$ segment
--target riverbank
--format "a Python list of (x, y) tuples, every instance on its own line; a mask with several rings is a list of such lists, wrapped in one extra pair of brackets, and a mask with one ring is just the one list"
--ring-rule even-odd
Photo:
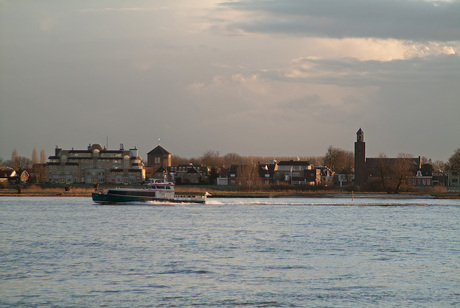
[[(229, 191), (209, 189), (202, 187), (186, 187), (176, 186), (176, 193), (195, 193), (199, 194), (207, 192), (211, 194), (211, 198), (272, 198), (293, 197), (316, 198), (379, 198), (386, 198), (403, 199), (410, 198), (443, 199), (460, 199), (460, 192), (441, 192), (401, 193), (396, 195), (383, 193), (357, 193), (338, 191), (301, 191), (297, 190), (275, 191), (249, 191), (235, 190)], [(22, 188), (20, 192), (16, 189), (0, 189), (0, 197), (4, 197), (8, 196), (13, 197), (87, 197), (89, 198), (94, 190), (93, 188), (87, 188), (83, 187), (71, 188), (67, 190), (64, 188), (44, 188), (33, 186), (29, 188)]]

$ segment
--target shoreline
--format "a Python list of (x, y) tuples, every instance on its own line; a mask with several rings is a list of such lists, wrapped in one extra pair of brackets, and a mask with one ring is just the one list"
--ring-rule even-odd
[[(277, 191), (273, 192), (269, 191), (218, 191), (210, 190), (211, 196), (207, 198), (303, 198), (352, 198), (361, 199), (366, 198), (389, 199), (460, 199), (460, 191), (444, 192), (431, 192), (411, 193), (389, 194), (378, 192), (360, 192), (356, 193), (339, 191), (335, 192), (327, 191), (319, 191), (315, 192), (307, 191), (303, 192), (299, 191), (285, 191), (287, 192)], [(66, 191), (63, 189), (51, 188), (49, 189), (32, 190), (24, 189), (19, 194), (17, 189), (6, 189), (0, 190), (0, 198), (3, 197), (81, 197), (90, 198), (95, 189), (77, 188)], [(188, 188), (186, 189), (177, 189), (176, 193), (203, 193), (206, 191), (201, 188), (192, 189)]]

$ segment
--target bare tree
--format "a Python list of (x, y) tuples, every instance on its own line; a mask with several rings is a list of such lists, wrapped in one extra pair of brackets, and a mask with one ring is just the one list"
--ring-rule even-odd
[(324, 157), (324, 164), (330, 168), (333, 172), (339, 172), (344, 169), (351, 169), (353, 166), (354, 157), (352, 152), (330, 146), (329, 146), (328, 150)]
[(34, 148), (32, 154), (32, 164), (37, 164), (39, 160), (38, 161), (38, 156), (36, 148)]
[(14, 170), (18, 170), (19, 168), (19, 157), (16, 149), (14, 149), (11, 156), (11, 166)]
[(451, 169), (459, 169), (460, 167), (460, 148), (457, 148), (454, 153), (449, 159), (448, 161), (450, 170)]
[(46, 162), (46, 158), (45, 151), (42, 149), (40, 153), (40, 162), (41, 164), (45, 164)]
[(222, 165), (222, 160), (219, 155), (219, 152), (217, 151), (208, 150), (208, 151), (204, 153), (201, 159), (202, 163), (208, 166), (212, 166), (217, 167), (221, 165)]
[[(324, 157), (320, 156), (309, 156), (311, 157), (307, 157), (303, 160), (305, 160), (312, 164), (316, 166), (323, 165)], [(351, 165), (352, 167), (353, 165), (353, 161)]]
[(237, 178), (240, 185), (250, 190), (255, 187), (259, 186), (263, 183), (259, 175), (258, 168), (258, 164), (250, 163), (248, 164), (243, 164), (238, 166), (237, 173)]
[(388, 163), (387, 157), (384, 153), (380, 153), (379, 156), (379, 162), (377, 167), (379, 174), (383, 191), (387, 191), (387, 182), (389, 174), (390, 168), (389, 164)]
[(447, 168), (446, 164), (445, 162), (440, 160), (436, 160), (436, 161), (432, 163), (433, 169), (435, 171), (440, 171), (445, 172)]
[(394, 177), (396, 183), (394, 191), (395, 194), (398, 194), (403, 186), (408, 183), (407, 182), (408, 178), (410, 175), (411, 163), (412, 155), (410, 154), (400, 153), (393, 167), (393, 171)]
[(31, 167), (32, 166), (32, 162), (30, 158), (22, 156), (19, 156), (17, 160), (17, 168), (20, 169), (26, 169)]
[(230, 166), (236, 164), (240, 164), (243, 162), (243, 158), (238, 154), (234, 153), (227, 153), (223, 158), (223, 164), (227, 166)]
[(176, 166), (186, 164), (190, 162), (190, 160), (186, 158), (181, 157), (176, 155), (172, 155), (172, 157), (171, 162), (172, 166)]

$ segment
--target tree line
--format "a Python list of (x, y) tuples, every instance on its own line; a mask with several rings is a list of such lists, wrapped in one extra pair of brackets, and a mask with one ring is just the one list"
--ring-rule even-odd
[(35, 147), (30, 158), (18, 155), (17, 149), (12, 150), (11, 159), (7, 160), (3, 160), (0, 156), (0, 166), (4, 167), (8, 167), (16, 170), (27, 169), (32, 168), (32, 166), (39, 163), (42, 164), (46, 164), (47, 158), (43, 149), (40, 152), (40, 157)]

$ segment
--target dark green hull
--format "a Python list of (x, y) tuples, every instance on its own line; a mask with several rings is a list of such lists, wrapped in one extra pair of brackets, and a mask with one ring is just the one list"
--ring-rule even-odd
[(110, 195), (102, 193), (92, 193), (92, 198), (94, 202), (99, 203), (112, 203), (133, 202), (141, 202), (152, 201), (159, 200), (152, 197), (146, 197), (128, 196), (124, 196)]
[(135, 202), (147, 202), (151, 201), (171, 203), (206, 203), (206, 197), (197, 198), (189, 197), (179, 197), (172, 199), (167, 199), (145, 196), (140, 196), (114, 195), (103, 193), (92, 193), (92, 198), (94, 202), (102, 204), (130, 203)]

